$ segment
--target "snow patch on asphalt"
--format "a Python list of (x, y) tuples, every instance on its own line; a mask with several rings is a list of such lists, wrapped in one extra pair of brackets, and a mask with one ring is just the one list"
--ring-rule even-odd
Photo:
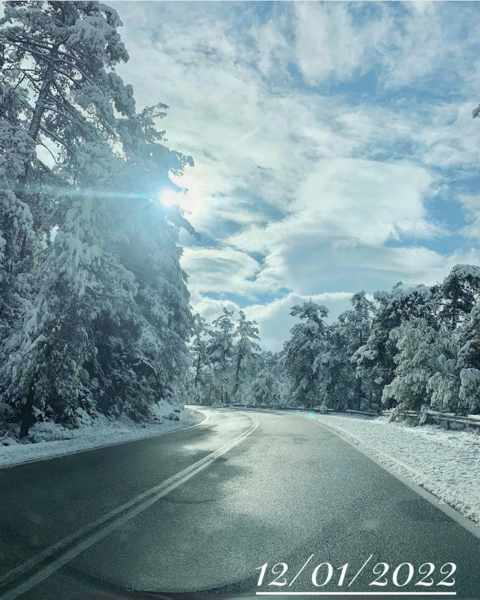
[(325, 415), (314, 415), (315, 419), (344, 435), (349, 441), (365, 450), (388, 469), (416, 483), (476, 523), (480, 523), (480, 434), (458, 431), (446, 431), (431, 425), (416, 427), (390, 422), (384, 417), (369, 419), (347, 416)]
[(54, 423), (38, 423), (32, 428), (27, 442), (20, 442), (14, 438), (8, 436), (0, 437), (0, 467), (12, 466), (23, 463), (76, 453), (82, 451), (103, 447), (155, 436), (198, 424), (204, 419), (204, 415), (198, 411), (173, 405), (165, 401), (161, 401), (154, 407), (152, 420), (148, 422), (138, 423), (126, 417), (111, 419), (99, 414), (94, 418), (85, 413), (81, 416), (79, 428), (69, 429)]

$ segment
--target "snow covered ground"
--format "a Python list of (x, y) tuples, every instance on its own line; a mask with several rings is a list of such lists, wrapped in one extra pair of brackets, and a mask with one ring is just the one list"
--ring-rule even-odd
[(459, 431), (446, 431), (434, 426), (411, 427), (398, 423), (389, 423), (386, 418), (367, 419), (350, 416), (328, 415), (316, 415), (312, 417), (328, 426), (337, 430), (352, 442), (364, 449), (388, 469), (401, 475), (426, 489), (476, 523), (480, 523), (480, 435)]
[(0, 467), (11, 466), (22, 463), (69, 454), (100, 447), (108, 446), (161, 434), (195, 425), (201, 422), (204, 418), (204, 414), (189, 408), (181, 409), (162, 400), (155, 408), (154, 421), (147, 423), (136, 423), (127, 418), (112, 420), (100, 415), (94, 419), (85, 415), (79, 428), (74, 430), (50, 423), (38, 423), (31, 430), (31, 442), (21, 443), (10, 437), (0, 437)]

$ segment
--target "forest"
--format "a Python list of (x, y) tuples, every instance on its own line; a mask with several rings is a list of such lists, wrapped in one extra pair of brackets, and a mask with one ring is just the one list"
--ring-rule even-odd
[(443, 282), (430, 286), (397, 285), (390, 291), (353, 294), (350, 308), (332, 322), (325, 307), (310, 301), (292, 307), (291, 314), (296, 320), (281, 353), (263, 351), (258, 326), (243, 313), (226, 308), (210, 323), (192, 311), (187, 278), (181, 267), (180, 229), (195, 233), (180, 209), (159, 203), (157, 191), (172, 184), (169, 176), (193, 165), (193, 159), (168, 147), (161, 121), (169, 108), (160, 102), (138, 110), (133, 88), (118, 76), (114, 67), (130, 58), (119, 33), (121, 22), (115, 10), (99, 2), (6, 2), (0, 25), (0, 428), (10, 429), (23, 438), (38, 421), (51, 421), (75, 427), (80, 413), (148, 419), (151, 408), (159, 399), (219, 405), (241, 404), (368, 409), (378, 411), (382, 408), (419, 409), (424, 405), (461, 414), (480, 412), (480, 267), (456, 265)]
[(210, 324), (197, 317), (191, 349), (194, 368), (189, 378), (194, 394), (203, 403), (242, 403), (272, 406), (324, 407), (339, 411), (347, 409), (378, 411), (389, 409), (418, 411), (425, 406), (434, 410), (459, 414), (480, 413), (480, 270), (478, 266), (456, 265), (442, 283), (431, 286), (406, 286), (399, 283), (390, 291), (380, 291), (370, 295), (362, 291), (351, 296), (351, 308), (332, 321), (328, 321), (328, 308), (312, 301), (293, 306), (290, 314), (297, 319), (281, 352), (274, 354), (260, 351), (258, 330), (254, 322), (249, 322), (241, 311), (238, 323), (234, 325), (231, 311), (224, 309), (223, 314)]

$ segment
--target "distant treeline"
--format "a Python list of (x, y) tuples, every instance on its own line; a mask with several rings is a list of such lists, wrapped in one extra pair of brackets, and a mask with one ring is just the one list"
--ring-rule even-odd
[(370, 296), (362, 291), (352, 296), (352, 308), (342, 314), (332, 323), (327, 320), (328, 308), (313, 302), (294, 306), (290, 314), (298, 319), (281, 353), (273, 354), (259, 351), (257, 327), (243, 315), (235, 328), (229, 310), (208, 325), (198, 318), (192, 351), (195, 367), (191, 382), (200, 401), (229, 403), (242, 402), (275, 405), (290, 404), (308, 407), (323, 405), (336, 410), (392, 408), (418, 410), (424, 405), (437, 410), (463, 414), (480, 412), (480, 267), (458, 264), (440, 285), (407, 287), (399, 283), (389, 292), (378, 292)]

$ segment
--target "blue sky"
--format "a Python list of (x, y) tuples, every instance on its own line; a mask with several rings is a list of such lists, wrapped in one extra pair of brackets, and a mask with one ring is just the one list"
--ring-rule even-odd
[(480, 101), (480, 70), (477, 59), (480, 49), (480, 4), (464, 2), (379, 3), (122, 2), (114, 4), (125, 24), (123, 32), (132, 60), (119, 71), (134, 86), (140, 106), (161, 101), (171, 106), (164, 122), (170, 146), (193, 156), (196, 165), (175, 181), (188, 192), (164, 191), (161, 200), (180, 204), (201, 236), (200, 241), (184, 236), (183, 268), (188, 272), (193, 306), (210, 318), (225, 304), (239, 306), (259, 322), (266, 346), (278, 350), (292, 324), (288, 311), (293, 303), (309, 297), (327, 305), (334, 316), (346, 308), (353, 291), (387, 289), (400, 280), (409, 284), (440, 281), (455, 263), (480, 264), (480, 159), (480, 120), (472, 120), (472, 110)]

